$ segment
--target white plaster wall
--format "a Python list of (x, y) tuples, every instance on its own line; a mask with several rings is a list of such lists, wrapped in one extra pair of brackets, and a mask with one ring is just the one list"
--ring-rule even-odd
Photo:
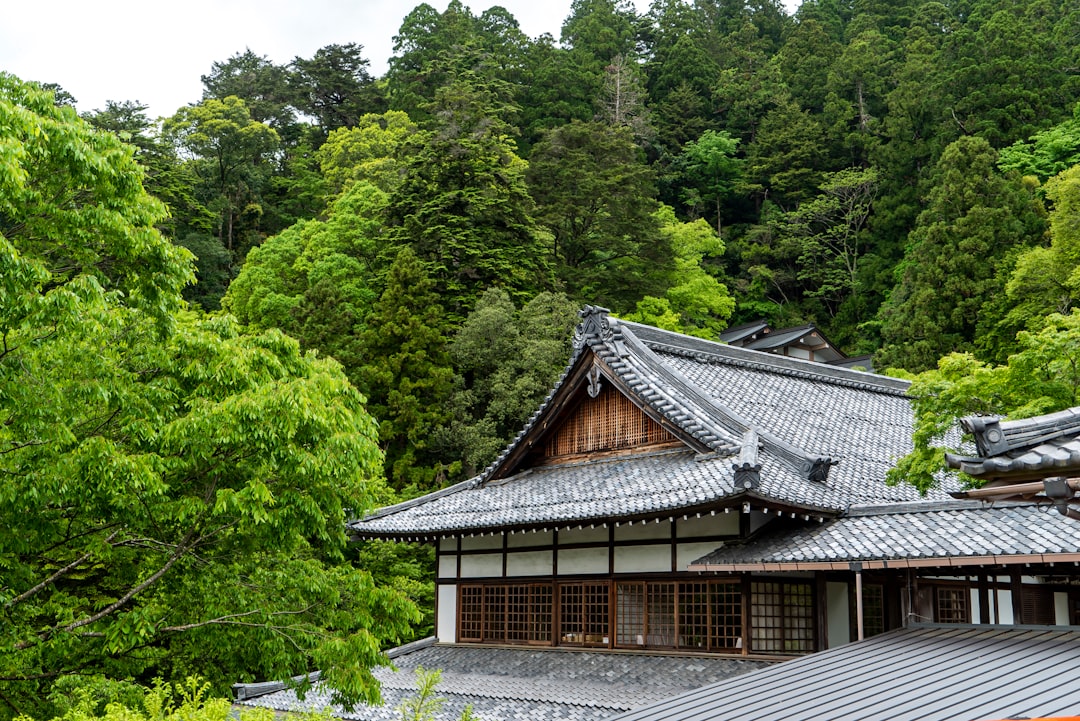
[(677, 548), (676, 566), (678, 571), (686, 571), (688, 564), (710, 553), (718, 548), (719, 543), (715, 541), (710, 542), (678, 543)]
[(826, 582), (826, 608), (828, 647), (833, 648), (850, 642), (851, 634), (849, 608), (849, 595), (848, 584), (843, 582)]
[(1054, 592), (1055, 618), (1055, 624), (1064, 626), (1070, 624), (1069, 599), (1067, 592)]
[(461, 561), (461, 570), (462, 578), (485, 577), (502, 577), (502, 553), (494, 554), (463, 555)]
[(563, 576), (579, 574), (606, 574), (608, 570), (608, 548), (567, 549), (560, 548), (558, 552), (558, 576)]
[(1011, 592), (1009, 589), (998, 589), (996, 594), (999, 611), (999, 624), (1011, 625), (1017, 623), (1014, 619)]
[(438, 615), (436, 621), (436, 635), (439, 641), (446, 643), (456, 643), (456, 626), (457, 612), (456, 608), (457, 598), (457, 585), (439, 585), (438, 590)]
[(981, 619), (978, 589), (974, 587), (970, 589), (969, 607), (971, 610), (971, 615), (972, 623), (977, 624), (985, 622)]
[(615, 529), (615, 541), (647, 540), (671, 540), (671, 524), (666, 518), (659, 523), (651, 522), (644, 524), (637, 523), (632, 526), (624, 524)]
[(456, 577), (457, 569), (457, 557), (455, 554), (445, 555), (439, 555), (438, 574), (438, 578), (452, 578)]
[(810, 352), (807, 350), (795, 347), (788, 347), (786, 350), (789, 357), (804, 359), (810, 359)]
[(439, 540), (439, 550), (445, 552), (455, 552), (457, 549), (457, 539), (453, 538), (443, 538)]
[(737, 535), (739, 531), (739, 514), (736, 510), (729, 513), (718, 512), (715, 516), (704, 514), (700, 519), (690, 515), (685, 521), (680, 517), (676, 518), (676, 530), (678, 538), (686, 538), (698, 536), (727, 535)]
[(551, 576), (553, 572), (553, 552), (549, 549), (541, 551), (520, 551), (507, 554), (507, 576)]
[(551, 531), (541, 531), (533, 532), (529, 531), (524, 533), (516, 533), (509, 536), (507, 540), (508, 548), (532, 547), (541, 546), (551, 546), (553, 541)]
[(671, 544), (648, 545), (625, 547), (617, 547), (615, 551), (614, 564), (615, 573), (659, 572), (666, 572), (671, 570)]
[(461, 538), (462, 550), (487, 550), (496, 549), (501, 550), (503, 545), (503, 539), (501, 535), (495, 535), (493, 536), (487, 536), (465, 537)]

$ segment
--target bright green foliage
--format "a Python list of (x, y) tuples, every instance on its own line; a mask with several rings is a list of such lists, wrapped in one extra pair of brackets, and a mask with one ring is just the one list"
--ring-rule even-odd
[[(437, 669), (428, 671), (421, 666), (415, 670), (418, 689), (416, 695), (403, 700), (396, 710), (399, 714), (402, 721), (435, 721), (446, 700), (436, 695), (436, 686), (441, 680), (441, 671)], [(457, 721), (478, 721), (477, 717), (473, 714), (471, 705), (467, 705), (459, 716)]]
[(694, 196), (688, 204), (694, 207), (696, 199), (714, 206), (716, 232), (718, 237), (722, 237), (722, 204), (735, 190), (742, 177), (741, 162), (735, 156), (738, 140), (733, 138), (725, 131), (718, 132), (709, 130), (696, 140), (687, 144), (677, 163)]
[(1080, 404), (1080, 315), (1063, 316), (1055, 314), (1047, 318), (1044, 326), (1036, 332), (1021, 332), (1018, 336), (1018, 352), (1009, 357), (1007, 364), (997, 366), (984, 363), (965, 353), (953, 353), (941, 359), (936, 368), (914, 376), (909, 394), (913, 399), (916, 421), (913, 452), (901, 459), (889, 475), (890, 482), (909, 482), (924, 491), (933, 486), (945, 468), (943, 443), (947, 433), (961, 417), (976, 414), (998, 414), (1013, 419), (1025, 418), (1065, 409)]
[(201, 201), (217, 212), (216, 233), (227, 251), (241, 256), (261, 239), (258, 232), (261, 213), (260, 194), (269, 176), (268, 156), (279, 146), (278, 134), (268, 126), (253, 120), (243, 100), (234, 95), (221, 100), (210, 98), (197, 105), (184, 107), (163, 122), (163, 134), (189, 162), (203, 184)]
[(996, 172), (997, 155), (985, 140), (965, 136), (948, 147), (936, 168), (935, 186), (911, 236), (898, 284), (882, 312), (884, 346), (875, 362), (876, 367), (901, 367), (918, 372), (934, 366), (938, 358), (952, 351), (973, 350), (978, 328), (990, 327), (999, 320), (993, 302), (1002, 297), (1018, 249), (1032, 244), (1042, 236), (1043, 225), (1031, 192), (1016, 179), (1003, 177)]
[[(853, 168), (827, 174), (817, 198), (802, 204), (786, 218), (788, 238), (795, 259), (796, 277), (805, 289), (804, 297), (820, 299), (829, 317), (836, 318), (846, 304), (858, 305), (860, 293), (860, 263), (868, 244), (866, 228), (878, 187), (877, 170)], [(855, 340), (840, 334), (833, 339), (842, 344)]]
[(1080, 165), (1076, 165), (1049, 180), (1045, 187), (1046, 197), (1053, 205), (1049, 215), (1050, 245), (1030, 249), (1020, 256), (1006, 288), (1011, 309), (1008, 316), (1012, 326), (1029, 327), (1041, 325), (1043, 319), (1052, 312), (1069, 313), (1080, 298)]
[[(179, 307), (179, 290), (192, 279), (188, 254), (165, 241), (153, 227), (166, 216), (164, 206), (145, 192), (141, 184), (143, 174), (132, 156), (133, 148), (79, 120), (72, 109), (55, 107), (52, 94), (0, 72), (0, 330), (6, 339), (3, 351), (16, 345), (13, 335), (25, 322), (41, 328), (71, 319), (67, 312), (83, 303), (99, 305), (120, 294), (128, 305), (152, 316), (164, 328), (172, 324), (172, 313)], [(50, 290), (44, 297), (40, 291), (43, 286)]]
[(4, 570), (0, 594), (0, 693), (9, 708), (45, 713), (54, 685), (71, 674), (137, 679), (203, 673), (220, 693), (236, 679), (280, 678), (318, 667), (347, 702), (378, 697), (368, 666), (385, 661), (378, 649), (405, 636), (416, 608), (397, 592), (375, 588), (370, 576), (343, 563), (345, 514), (359, 512), (382, 499), (376, 428), (337, 363), (301, 353), (297, 343), (277, 332), (242, 336), (233, 321), (178, 313), (181, 286), (191, 278), (190, 254), (163, 239), (153, 227), (164, 209), (144, 192), (130, 148), (53, 105), (52, 96), (0, 74), (0, 443), (5, 481), (0, 490), (0, 565)]
[(629, 320), (650, 324), (667, 329), (713, 339), (727, 326), (727, 321), (734, 309), (735, 303), (726, 286), (707, 270), (704, 260), (720, 258), (724, 251), (724, 244), (703, 219), (681, 224), (670, 207), (662, 206), (656, 213), (663, 234), (669, 238), (674, 256), (674, 266), (671, 276), (671, 285), (662, 298), (647, 296), (636, 304), (635, 312), (625, 316)]
[(335, 196), (347, 189), (352, 183), (367, 182), (387, 193), (393, 192), (400, 184), (402, 171), (400, 152), (404, 144), (418, 129), (405, 113), (398, 111), (389, 111), (381, 115), (365, 114), (353, 126), (332, 131), (326, 141), (318, 150), (316, 156), (322, 173), (329, 186), (331, 193)]
[[(52, 721), (227, 721), (232, 715), (231, 703), (225, 698), (208, 696), (209, 685), (191, 676), (185, 683), (168, 684), (157, 678), (151, 689), (131, 684), (121, 698), (116, 698), (110, 689), (93, 682), (74, 687), (71, 699), (66, 699), (60, 714), (54, 717)], [(271, 721), (274, 717), (272, 710), (250, 708), (238, 713), (239, 721)], [(31, 716), (19, 716), (17, 721), (34, 721)], [(291, 721), (299, 721), (298, 717), (290, 715)]]
[(480, 74), (464, 73), (451, 85), (440, 88), (430, 109), (438, 124), (432, 131), (414, 135), (406, 145), (408, 156), (404, 179), (392, 195), (388, 215), (392, 226), (387, 254), (392, 258), (400, 246), (409, 245), (426, 265), (450, 314), (462, 318), (487, 286), (500, 285), (520, 299), (551, 285), (549, 258), (543, 237), (533, 219), (534, 205), (525, 182), (526, 163), (515, 154), (508, 127), (498, 119), (507, 106), (504, 83), (486, 81)]
[(1080, 163), (1080, 103), (1073, 110), (1073, 117), (1049, 129), (1036, 134), (1026, 141), (1019, 141), (1001, 150), (999, 160), (999, 167), (1005, 171), (1013, 170), (1025, 176), (1030, 175), (1038, 177), (1041, 182)]
[(444, 479), (447, 468), (428, 443), (431, 431), (449, 420), (445, 405), (451, 393), (453, 375), (445, 337), (446, 320), (433, 282), (412, 250), (406, 247), (399, 252), (387, 275), (385, 289), (368, 317), (361, 339), (367, 363), (358, 370), (359, 385), (368, 399), (368, 410), (379, 420), (379, 438), (386, 455), (386, 475), (395, 490), (411, 495), (436, 489)]
[(452, 406), (454, 418), (440, 434), (440, 443), (453, 457), (462, 459), (462, 474), (468, 478), (483, 469), (524, 425), (556, 381), (572, 351), (570, 344), (573, 330), (578, 321), (577, 306), (561, 294), (540, 293), (518, 311), (506, 292), (498, 288), (490, 288), (479, 300), (454, 337), (450, 349), (457, 376)]
[(557, 272), (570, 298), (605, 304), (618, 311), (628, 309), (643, 295), (661, 293), (670, 261), (670, 242), (660, 234), (654, 214), (656, 208), (654, 176), (642, 162), (629, 130), (596, 123), (574, 122), (549, 132), (534, 148), (528, 172), (529, 184), (537, 204), (537, 219), (551, 231)]
[(303, 346), (338, 359), (354, 383), (365, 356), (359, 337), (379, 290), (373, 287), (377, 250), (383, 230), (383, 215), (387, 201), (387, 195), (368, 183), (353, 184), (331, 207), (325, 221), (301, 221), (251, 251), (242, 270), (230, 286), (224, 304), (240, 321), (259, 329), (278, 328), (299, 339)]

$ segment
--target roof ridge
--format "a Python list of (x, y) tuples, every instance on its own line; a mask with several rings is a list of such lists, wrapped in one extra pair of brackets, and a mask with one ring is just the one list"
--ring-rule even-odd
[(937, 512), (967, 510), (991, 510), (995, 508), (1037, 506), (1041, 504), (1028, 501), (999, 501), (991, 503), (980, 500), (952, 500), (914, 501), (883, 504), (851, 504), (841, 517), (853, 517)]
[(737, 438), (736, 446), (741, 449), (744, 435), (748, 430), (755, 429), (763, 445), (776, 454), (782, 463), (808, 479), (823, 481), (833, 461), (827, 457), (809, 452), (785, 441), (766, 429), (756, 426), (737, 412), (713, 397), (703, 392), (680, 371), (664, 363), (643, 339), (638, 338), (629, 328), (624, 328), (619, 320), (619, 330), (626, 345), (634, 346), (640, 343), (639, 356), (652, 365), (654, 374), (669, 376), (668, 383), (674, 382), (690, 400), (705, 410), (714, 412), (714, 417), (719, 419), (721, 428)]
[[(768, 353), (748, 348), (720, 343), (653, 328), (626, 321), (619, 321), (638, 329), (643, 328), (647, 329), (641, 340), (655, 351), (692, 358), (702, 362), (712, 362), (807, 379), (894, 396), (906, 396), (911, 383), (906, 380), (813, 361)], [(689, 340), (691, 342), (678, 344), (661, 340), (658, 335), (672, 336), (671, 341)]]

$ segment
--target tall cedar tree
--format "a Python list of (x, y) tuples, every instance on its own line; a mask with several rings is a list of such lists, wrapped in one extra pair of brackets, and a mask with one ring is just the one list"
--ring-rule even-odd
[(443, 480), (445, 469), (427, 442), (434, 429), (448, 422), (447, 402), (452, 391), (453, 371), (445, 337), (445, 315), (434, 283), (413, 251), (407, 247), (400, 251), (388, 272), (385, 289), (368, 318), (361, 339), (368, 362), (358, 373), (361, 387), (368, 399), (368, 410), (379, 421), (379, 438), (386, 455), (386, 473), (392, 487), (408, 495), (433, 490)]
[(939, 358), (950, 352), (974, 350), (977, 332), (993, 322), (996, 311), (993, 301), (1002, 298), (1018, 250), (1040, 239), (1044, 228), (1030, 192), (1014, 177), (1005, 177), (996, 171), (997, 153), (982, 138), (962, 137), (947, 148), (937, 166), (934, 188), (911, 236), (896, 289), (881, 311), (883, 347), (874, 361), (877, 368), (898, 367), (917, 372), (934, 367)]
[(389, 210), (391, 250), (409, 244), (428, 268), (452, 318), (464, 318), (484, 289), (494, 285), (506, 288), (515, 299), (523, 300), (552, 284), (544, 241), (533, 219), (534, 205), (525, 182), (526, 163), (516, 155), (509, 127), (500, 117), (514, 109), (508, 102), (505, 82), (483, 78), (482, 72), (462, 71), (454, 82), (437, 90), (436, 101), (429, 106), (434, 125), (432, 131), (415, 135), (404, 145), (408, 158), (404, 179), (391, 197)]
[(653, 174), (640, 158), (629, 128), (576, 121), (547, 133), (534, 149), (528, 173), (529, 185), (538, 204), (537, 217), (553, 233), (552, 249), (559, 277), (571, 298), (606, 304), (617, 310), (629, 310), (642, 295), (660, 295), (671, 260), (670, 241), (663, 236), (653, 214), (657, 207)]

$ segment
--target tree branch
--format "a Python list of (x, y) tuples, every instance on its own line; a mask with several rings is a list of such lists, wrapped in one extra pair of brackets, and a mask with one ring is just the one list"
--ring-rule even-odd
[[(13, 598), (4, 605), (5, 609), (10, 608), (35, 595), (45, 588), (83, 563), (93, 555), (91, 552), (87, 552), (67, 565), (59, 569), (53, 574), (25, 592)], [(109, 544), (119, 531), (114, 531), (109, 537), (104, 540)]]

